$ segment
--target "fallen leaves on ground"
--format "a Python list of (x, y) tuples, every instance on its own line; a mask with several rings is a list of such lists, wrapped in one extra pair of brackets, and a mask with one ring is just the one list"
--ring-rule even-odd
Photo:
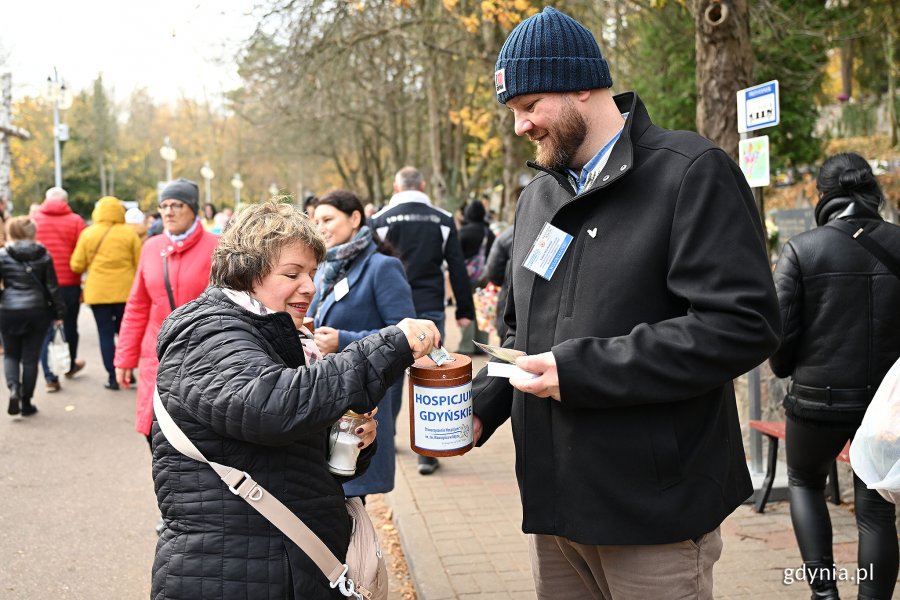
[(387, 505), (384, 494), (375, 494), (366, 496), (366, 508), (381, 539), (382, 550), (385, 555), (390, 578), (390, 588), (389, 599), (416, 600), (417, 596), (401, 544), (398, 532), (393, 522), (393, 510)]

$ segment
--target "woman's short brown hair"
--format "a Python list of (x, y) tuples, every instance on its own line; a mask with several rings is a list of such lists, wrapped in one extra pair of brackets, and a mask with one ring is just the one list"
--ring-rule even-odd
[(310, 220), (301, 210), (288, 201), (288, 197), (283, 199), (274, 199), (242, 208), (223, 233), (213, 255), (210, 284), (235, 290), (249, 292), (270, 273), (279, 258), (281, 252), (286, 246), (296, 243), (302, 243), (313, 251), (317, 262), (321, 262), (326, 254), (323, 240)]
[(37, 228), (34, 222), (27, 216), (19, 216), (9, 219), (6, 223), (6, 231), (8, 239), (12, 241), (25, 240), (35, 240)]

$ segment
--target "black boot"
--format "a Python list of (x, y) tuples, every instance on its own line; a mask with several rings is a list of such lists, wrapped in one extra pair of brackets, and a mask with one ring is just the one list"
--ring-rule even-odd
[(27, 399), (23, 398), (22, 403), (21, 412), (22, 416), (30, 416), (34, 414), (38, 411), (37, 407), (32, 404), (31, 399)]
[(804, 567), (806, 578), (812, 592), (811, 600), (839, 600), (839, 595), (837, 587), (835, 568), (833, 560), (828, 557), (825, 560), (804, 562)]
[(10, 415), (16, 415), (20, 413), (20, 395), (19, 386), (16, 382), (9, 385), (10, 400), (9, 398), (8, 413)]

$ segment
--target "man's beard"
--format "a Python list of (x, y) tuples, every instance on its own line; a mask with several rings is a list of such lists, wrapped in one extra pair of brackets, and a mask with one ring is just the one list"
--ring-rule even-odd
[(566, 99), (562, 107), (558, 122), (554, 127), (546, 129), (546, 137), (537, 145), (535, 162), (542, 167), (552, 170), (564, 170), (570, 165), (574, 156), (585, 140), (587, 132), (587, 124), (579, 112), (575, 109), (570, 100)]

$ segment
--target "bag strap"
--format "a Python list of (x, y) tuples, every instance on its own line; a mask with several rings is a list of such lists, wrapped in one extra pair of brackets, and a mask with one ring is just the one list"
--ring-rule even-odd
[(93, 253), (87, 263), (88, 268), (93, 261), (96, 257), (103, 242), (112, 229), (116, 224), (112, 224), (105, 232), (101, 237)]
[(827, 224), (849, 235), (886, 267), (897, 277), (900, 278), (900, 259), (892, 255), (869, 235), (864, 226), (854, 224), (842, 219), (835, 219)]
[(206, 463), (216, 472), (232, 493), (239, 496), (303, 550), (328, 579), (332, 589), (338, 588), (344, 596), (364, 600), (368, 597), (368, 591), (362, 588), (357, 592), (356, 585), (348, 575), (348, 565), (341, 563), (321, 540), (288, 508), (256, 482), (246, 472), (208, 460), (187, 437), (164, 407), (157, 388), (155, 388), (153, 404), (156, 417), (164, 436), (174, 448), (183, 454), (198, 461)]
[(163, 257), (164, 275), (164, 281), (169, 303), (172, 311), (176, 310), (176, 306), (172, 289), (168, 273), (168, 255), (164, 253)]

